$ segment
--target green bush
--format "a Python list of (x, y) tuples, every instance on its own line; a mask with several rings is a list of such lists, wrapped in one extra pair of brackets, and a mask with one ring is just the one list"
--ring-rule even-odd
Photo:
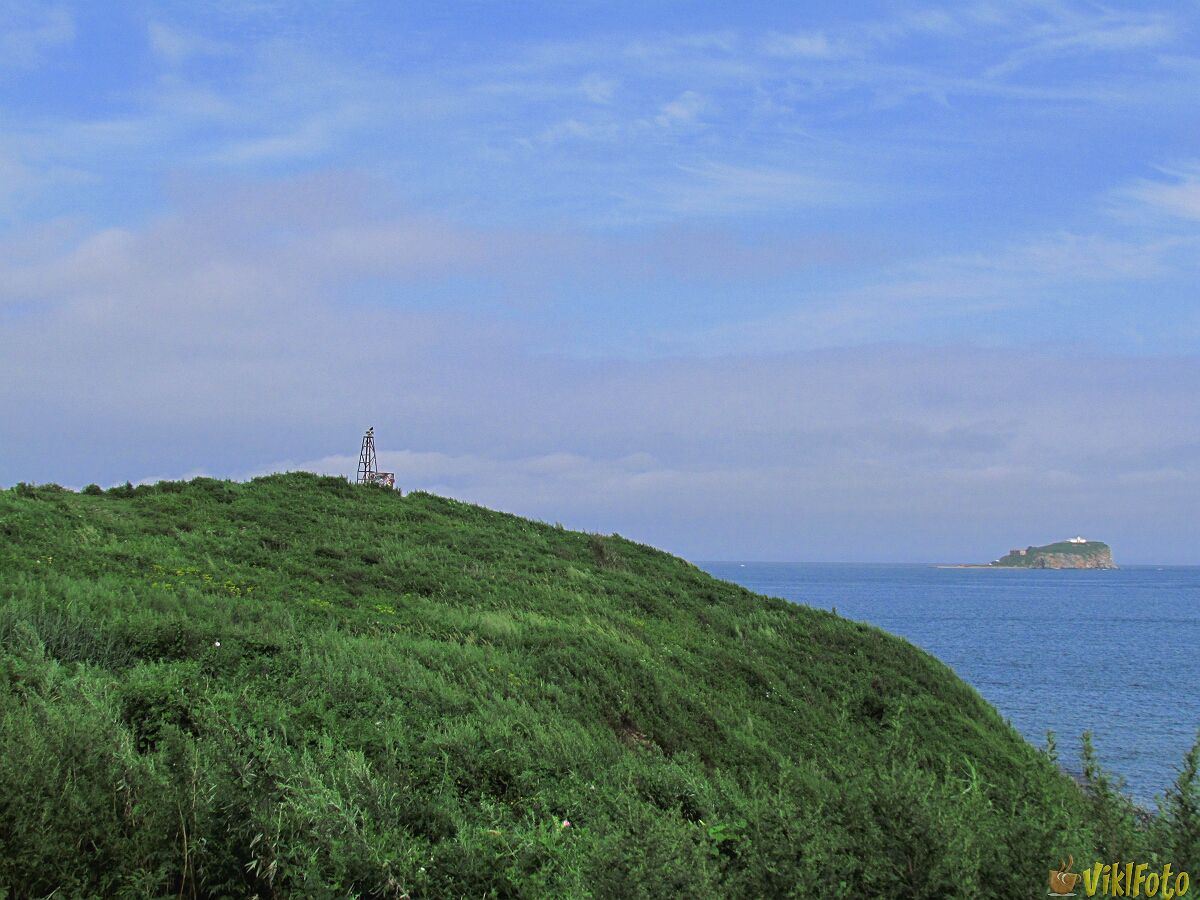
[(1200, 872), (1200, 733), (1183, 762), (1178, 777), (1159, 803), (1159, 816), (1151, 832), (1155, 844), (1165, 861), (1171, 861), (1175, 869), (1196, 873)]
[(0, 497), (0, 895), (79, 897), (1012, 897), (1042, 890), (1047, 867), (1068, 854), (1145, 853), (1197, 868), (1197, 749), (1152, 819), (1132, 806), (1087, 745), (1081, 789), (936, 659), (877, 629), (719, 582), (679, 559), (622, 538), (579, 534), (422, 493), (407, 495), (294, 472), (238, 485), (206, 478), (80, 494), (23, 484)]

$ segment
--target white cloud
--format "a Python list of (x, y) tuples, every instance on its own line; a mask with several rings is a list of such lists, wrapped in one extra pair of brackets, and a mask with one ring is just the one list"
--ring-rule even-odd
[(613, 100), (619, 85), (618, 81), (614, 79), (601, 77), (597, 75), (589, 75), (581, 82), (580, 89), (586, 98), (596, 104), (608, 104)]
[(1200, 164), (1192, 164), (1183, 167), (1163, 170), (1164, 179), (1153, 180), (1143, 179), (1117, 193), (1118, 199), (1127, 202), (1131, 202), (1145, 210), (1159, 215), (1188, 220), (1200, 220)]
[[(1074, 342), (1095, 329), (1097, 317), (1113, 316), (1097, 305), (1096, 296), (1117, 286), (1146, 290), (1188, 278), (1198, 267), (1200, 236), (1155, 235), (1121, 239), (1093, 233), (1058, 232), (987, 252), (943, 255), (877, 269), (858, 286), (799, 290), (793, 303), (759, 317), (744, 316), (729, 322), (676, 331), (669, 339), (661, 339), (658, 352), (671, 354), (692, 352), (727, 353), (780, 352), (895, 340), (899, 336), (926, 339), (937, 336), (940, 328), (971, 333), (983, 344), (1019, 340), (1026, 327), (1037, 322), (1036, 340)], [(1178, 316), (1172, 324), (1172, 337), (1184, 341), (1200, 336), (1200, 317)], [(1135, 339), (1136, 332), (1122, 321), (1126, 341)], [(995, 333), (982, 323), (994, 323)]]
[[(1016, 12), (990, 4), (969, 4), (953, 13), (898, 14), (869, 22), (846, 19), (819, 30), (788, 32), (740, 31), (499, 44), (486, 62), (441, 63), (431, 71), (336, 52), (318, 40), (308, 44), (292, 35), (245, 45), (245, 56), (215, 79), (201, 66), (181, 66), (123, 96), (119, 114), (104, 109), (72, 119), (30, 113), (7, 122), (2, 155), (28, 172), (29, 194), (57, 182), (42, 177), (48, 169), (102, 174), (120, 158), (145, 188), (171, 168), (192, 166), (258, 170), (353, 161), (406, 176), (419, 170), (424, 183), (460, 186), (448, 203), (470, 205), (497, 179), (496, 162), (552, 163), (541, 172), (516, 172), (539, 188), (528, 195), (554, 210), (585, 196), (596, 224), (663, 215), (658, 186), (647, 192), (656, 208), (630, 211), (656, 165), (660, 176), (685, 159), (672, 151), (704, 140), (706, 152), (749, 169), (780, 167), (779, 157), (766, 159), (765, 146), (801, 146), (816, 170), (836, 169), (848, 182), (864, 161), (845, 158), (855, 140), (840, 137), (843, 122), (857, 128), (880, 109), (931, 99), (947, 107), (966, 97), (986, 96), (1024, 104), (1111, 103), (1116, 83), (1150, 81), (1138, 67), (1109, 73), (1102, 81), (1051, 76), (1032, 85), (975, 75), (1002, 49), (1054, 43), (1135, 46), (1170, 25), (1163, 17), (1056, 12), (1022, 4)], [(230, 49), (225, 44), (175, 24), (156, 20), (145, 27), (152, 47), (167, 61), (183, 62)], [(902, 60), (901, 38), (909, 36), (952, 42), (959, 52)], [(900, 165), (915, 143), (901, 134), (886, 156)], [(62, 16), (57, 13), (30, 34), (63, 37)], [(580, 192), (564, 175), (568, 167), (579, 167), (571, 176), (598, 189)], [(567, 155), (586, 140), (595, 152), (588, 160)], [(1130, 86), (1126, 101), (1150, 89), (1143, 83)]]
[(652, 60), (697, 54), (703, 54), (720, 56), (733, 54), (738, 50), (738, 37), (732, 32), (710, 32), (708, 33), (681, 33), (634, 40), (626, 45), (625, 52), (627, 56), (644, 60)]
[(1008, 75), (1035, 62), (1057, 60), (1066, 56), (1131, 53), (1157, 48), (1172, 41), (1176, 35), (1164, 17), (1156, 15), (1139, 15), (1123, 17), (1102, 13), (1092, 17), (1068, 16), (1028, 29), (1028, 38), (1020, 48), (1012, 53), (1001, 63), (987, 69), (988, 78)]
[(682, 93), (675, 99), (663, 105), (655, 119), (656, 124), (664, 128), (692, 125), (697, 123), (701, 115), (712, 110), (710, 102), (696, 92), (688, 90)]
[[(1092, 233), (1059, 232), (991, 254), (947, 257), (925, 264), (923, 268), (928, 271), (960, 274), (968, 279), (990, 273), (1025, 283), (1021, 291), (1026, 293), (1037, 285), (1072, 284), (1126, 280), (1148, 280), (1166, 272), (1169, 257), (1180, 248), (1178, 242), (1170, 239), (1123, 240)], [(1010, 280), (1008, 290), (1016, 286)]]
[(212, 161), (235, 166), (314, 158), (331, 148), (337, 129), (327, 118), (319, 116), (302, 121), (289, 131), (263, 136), (239, 138), (229, 142), (212, 155)]
[(823, 206), (862, 203), (872, 192), (867, 188), (847, 182), (838, 177), (809, 171), (784, 169), (770, 166), (745, 166), (711, 162), (677, 167), (683, 177), (660, 184), (653, 189), (639, 194), (637, 204), (643, 209), (658, 213), (679, 216), (704, 216), (794, 210)]
[(82, 185), (94, 180), (93, 176), (80, 169), (52, 164), (48, 165), (34, 166), (21, 159), (19, 155), (6, 153), (0, 146), (0, 222), (9, 217), (18, 215), (26, 202), (51, 189)]
[(844, 42), (831, 40), (824, 32), (797, 32), (788, 34), (774, 33), (765, 38), (762, 43), (762, 49), (767, 55), (789, 58), (816, 59), (821, 60), (842, 57), (849, 54), (849, 48)]
[(0, 67), (32, 67), (41, 64), (48, 52), (71, 43), (75, 37), (75, 24), (70, 12), (61, 7), (40, 8), (34, 7), (31, 13), (23, 15), (11, 10), (0, 9)]
[(176, 65), (198, 56), (228, 55), (233, 52), (233, 47), (227, 43), (210, 39), (198, 34), (158, 22), (152, 22), (147, 25), (148, 36), (151, 48), (158, 56), (167, 62)]
[(535, 137), (535, 143), (551, 145), (573, 140), (611, 139), (617, 136), (616, 127), (609, 123), (585, 122), (575, 118), (570, 118), (550, 125)]

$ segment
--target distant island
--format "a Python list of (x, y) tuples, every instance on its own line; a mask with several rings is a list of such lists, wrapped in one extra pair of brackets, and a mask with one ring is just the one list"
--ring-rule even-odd
[(1003, 557), (981, 567), (990, 567), (1052, 569), (1117, 569), (1112, 557), (1111, 548), (1104, 542), (1087, 540), (1082, 536), (1041, 546), (1030, 546), (1024, 549), (1013, 549)]

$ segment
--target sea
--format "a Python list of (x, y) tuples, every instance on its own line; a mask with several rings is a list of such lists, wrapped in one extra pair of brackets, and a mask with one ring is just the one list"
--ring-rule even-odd
[(840, 616), (872, 624), (902, 637), (941, 659), (976, 689), (1030, 742), (1043, 748), (1047, 730), (1055, 731), (1062, 768), (1078, 774), (1081, 733), (1090, 729), (1102, 767), (1125, 779), (1128, 794), (1149, 809), (1176, 777), (1185, 754), (1200, 730), (1200, 567), (1126, 566), (1116, 570), (1050, 570), (943, 568), (930, 565), (893, 565), (702, 562), (697, 565), (715, 576), (761, 593), (828, 610), (835, 607)]

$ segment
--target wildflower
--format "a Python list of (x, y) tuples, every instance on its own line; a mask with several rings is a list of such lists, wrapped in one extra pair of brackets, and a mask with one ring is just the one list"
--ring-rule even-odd
[(571, 827), (570, 821), (565, 818), (562, 822), (560, 827), (564, 829)]
[(214, 647), (216, 648), (220, 648), (221, 644), (219, 640), (214, 642)]

